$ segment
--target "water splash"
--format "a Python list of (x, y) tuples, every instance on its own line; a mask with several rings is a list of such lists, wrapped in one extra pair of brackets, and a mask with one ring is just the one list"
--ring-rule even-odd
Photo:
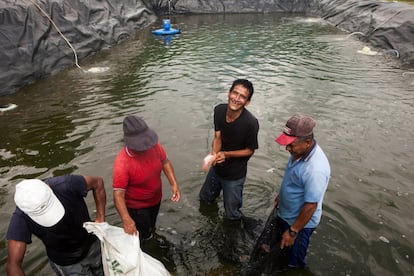
[(90, 68), (84, 72), (88, 73), (102, 73), (106, 72), (111, 68), (107, 67), (92, 67)]
[(357, 52), (362, 54), (369, 55), (376, 55), (380, 54), (376, 51), (372, 51), (369, 47), (366, 46), (361, 49), (363, 50), (358, 50)]

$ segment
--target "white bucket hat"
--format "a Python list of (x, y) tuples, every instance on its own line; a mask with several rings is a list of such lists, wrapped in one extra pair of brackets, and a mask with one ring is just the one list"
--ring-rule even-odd
[(16, 205), (35, 222), (45, 227), (51, 227), (60, 221), (65, 214), (65, 210), (62, 204), (47, 184), (40, 180), (36, 179), (28, 179), (22, 181), (16, 185), (16, 190), (14, 198)]

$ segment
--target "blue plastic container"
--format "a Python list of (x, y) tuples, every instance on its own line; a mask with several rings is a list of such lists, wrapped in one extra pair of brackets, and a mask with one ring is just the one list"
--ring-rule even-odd
[(171, 27), (171, 24), (170, 19), (163, 19), (162, 22), (162, 26), (165, 31), (169, 31)]
[(163, 29), (157, 29), (152, 31), (153, 34), (156, 35), (169, 35), (180, 34), (181, 32), (181, 30), (172, 28), (171, 29), (167, 31)]
[(171, 23), (170, 19), (163, 19), (162, 22), (162, 29), (157, 29), (152, 31), (153, 34), (158, 35), (172, 35), (181, 33), (181, 31), (179, 29), (171, 28)]

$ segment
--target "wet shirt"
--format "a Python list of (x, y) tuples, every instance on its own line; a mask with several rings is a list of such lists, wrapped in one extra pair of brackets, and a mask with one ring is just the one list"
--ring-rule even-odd
[[(220, 104), (215, 107), (214, 114), (214, 119), (215, 131), (221, 131), (222, 145), (221, 151), (231, 151), (244, 149), (248, 148), (254, 150), (258, 148), (258, 139), (257, 139), (259, 127), (258, 121), (248, 110), (244, 108), (240, 116), (234, 121), (230, 123), (226, 122), (226, 116), (227, 104)], [(227, 158), (223, 163), (215, 165), (215, 172), (224, 179), (233, 180), (239, 179), (246, 176), (247, 170), (247, 163), (250, 157), (243, 157), (239, 158)]]
[(160, 203), (162, 196), (162, 187), (161, 172), (163, 168), (163, 163), (167, 158), (166, 152), (159, 142), (151, 148), (143, 152), (135, 152), (123, 147), (117, 156), (114, 162), (113, 177), (113, 186), (114, 190), (125, 190), (125, 201), (128, 208), (136, 209), (152, 207)]
[(309, 222), (305, 226), (305, 228), (314, 228), (319, 224), (322, 213), (322, 203), (325, 192), (327, 188), (330, 177), (330, 168), (329, 161), (320, 147), (316, 144), (311, 152), (307, 156), (292, 162), (292, 157), (289, 159), (282, 182), (279, 194), (279, 206), (278, 215), (290, 225), (292, 225), (298, 216), (305, 202), (308, 203), (313, 203), (317, 202), (317, 208)]
[(28, 244), (32, 243), (32, 234), (38, 237), (45, 245), (48, 257), (54, 263), (64, 266), (74, 264), (82, 260), (86, 256), (91, 244), (97, 239), (94, 235), (87, 232), (83, 227), (84, 222), (90, 221), (89, 213), (84, 198), (87, 194), (87, 185), (83, 176), (77, 175), (65, 175), (44, 180), (51, 188), (64, 207), (65, 211), (64, 217), (55, 225), (51, 227), (44, 227), (38, 224), (25, 214), (17, 207), (12, 216), (7, 233), (7, 239), (10, 240), (22, 241)]

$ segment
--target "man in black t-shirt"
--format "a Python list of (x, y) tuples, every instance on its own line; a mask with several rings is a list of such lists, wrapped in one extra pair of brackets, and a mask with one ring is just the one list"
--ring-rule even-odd
[(200, 199), (205, 202), (211, 203), (219, 196), (222, 189), (226, 217), (233, 220), (237, 220), (241, 218), (242, 196), (244, 183), (246, 178), (248, 161), (258, 147), (258, 139), (257, 139), (259, 127), (258, 120), (244, 107), (249, 104), (254, 91), (252, 83), (245, 79), (236, 79), (228, 92), (228, 104), (218, 104), (214, 110), (214, 123), (215, 133), (212, 145), (212, 150), (210, 154), (213, 156), (213, 165), (209, 170), (203, 186), (200, 191)]
[(102, 259), (99, 240), (92, 234), (88, 233), (83, 226), (84, 222), (91, 221), (87, 207), (84, 199), (89, 191), (92, 190), (96, 206), (96, 217), (95, 222), (104, 222), (105, 216), (106, 195), (103, 180), (99, 177), (71, 175), (50, 178), (43, 181), (36, 179), (24, 180), (17, 184), (14, 199), (17, 206), (11, 218), (7, 234), (8, 246), (7, 275), (24, 275), (22, 264), (26, 250), (26, 245), (32, 243), (32, 235), (36, 236), (44, 243), (52, 269), (59, 275), (103, 275)]

